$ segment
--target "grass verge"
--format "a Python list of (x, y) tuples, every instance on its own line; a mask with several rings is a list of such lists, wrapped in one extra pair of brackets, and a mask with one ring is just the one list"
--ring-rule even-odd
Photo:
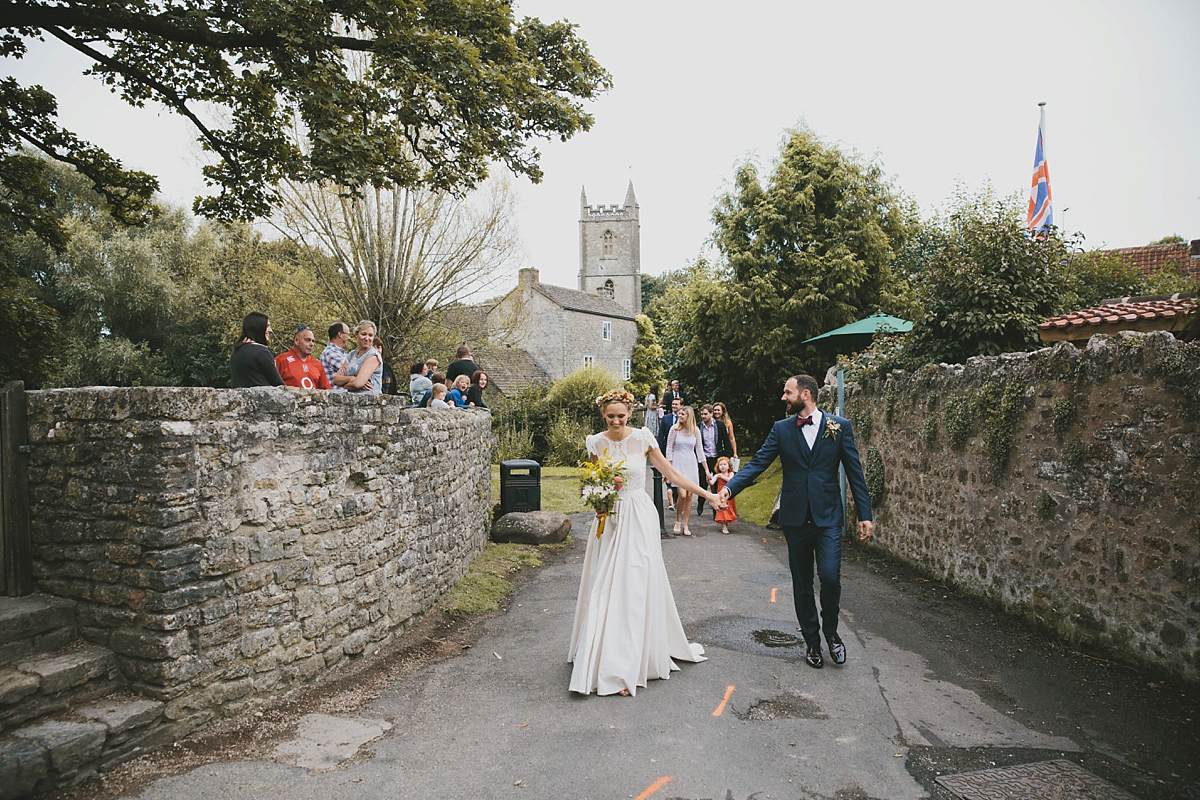
[(488, 543), (484, 550), (475, 560), (464, 577), (445, 598), (442, 605), (445, 611), (453, 616), (490, 612), (499, 610), (508, 596), (513, 591), (512, 576), (527, 567), (537, 567), (542, 565), (541, 555), (543, 551), (560, 549), (570, 543), (570, 537), (562, 543), (538, 546), (509, 543)]
[(741, 491), (735, 498), (739, 517), (756, 525), (765, 526), (768, 522), (777, 496), (782, 484), (782, 467), (780, 459), (776, 459), (774, 463), (759, 476), (754, 484)]

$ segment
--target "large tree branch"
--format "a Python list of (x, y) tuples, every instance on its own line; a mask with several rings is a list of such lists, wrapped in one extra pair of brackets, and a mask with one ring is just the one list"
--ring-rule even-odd
[[(47, 30), (58, 28), (93, 30), (117, 30), (145, 34), (173, 42), (234, 51), (254, 48), (273, 49), (284, 46), (288, 43), (274, 31), (243, 32), (214, 30), (205, 23), (212, 19), (219, 19), (216, 14), (188, 15), (186, 24), (178, 13), (146, 15), (131, 13), (115, 5), (107, 5), (102, 9), (83, 6), (49, 6), (17, 0), (0, 0), (0, 19), (4, 20), (3, 29), (36, 28)], [(346, 50), (370, 52), (379, 48), (376, 40), (342, 36), (329, 36), (324, 40), (327, 44)], [(196, 25), (198, 18), (205, 24)]]

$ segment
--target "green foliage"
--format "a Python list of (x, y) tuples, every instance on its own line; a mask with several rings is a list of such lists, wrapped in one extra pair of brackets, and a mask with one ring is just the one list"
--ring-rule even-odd
[(330, 319), (328, 313), (312, 301), (308, 276), (294, 267), (294, 253), (287, 245), (264, 241), (249, 225), (227, 226), (208, 224), (195, 231), (183, 210), (160, 208), (151, 222), (140, 228), (126, 228), (106, 212), (103, 201), (66, 167), (51, 164), (46, 171), (55, 177), (61, 209), (71, 212), (61, 223), (69, 238), (57, 252), (31, 233), (16, 238), (1, 257), (10, 278), (1, 285), (15, 287), (12, 313), (25, 313), (28, 329), (9, 338), (14, 343), (39, 330), (49, 335), (26, 355), (18, 346), (9, 373), (39, 385), (228, 385), (228, 354), (248, 310), (268, 312), (278, 335), (273, 343), (279, 352), (291, 346), (289, 331), (301, 323), (320, 328)]
[(649, 316), (657, 302), (665, 293), (670, 281), (670, 272), (661, 276), (657, 276), (642, 274), (641, 279), (641, 290), (642, 308)]
[(658, 328), (667, 359), (667, 372), (698, 398), (723, 401), (740, 410), (737, 416), (749, 440), (764, 433), (781, 410), (774, 401), (785, 378), (802, 371), (822, 376), (829, 363), (817, 348), (803, 341), (878, 310), (893, 279), (889, 266), (893, 249), (903, 242), (912, 227), (912, 213), (877, 163), (867, 163), (824, 142), (809, 130), (789, 131), (771, 173), (762, 181), (753, 163), (738, 166), (731, 190), (719, 198), (713, 211), (714, 241), (723, 259), (719, 269), (701, 259), (690, 266), (682, 281), (672, 283), (656, 305), (662, 312)]
[(1187, 240), (1183, 237), (1177, 234), (1171, 234), (1151, 242), (1150, 245), (1181, 244), (1187, 243)]
[(886, 494), (886, 480), (883, 460), (878, 448), (870, 447), (866, 450), (862, 465), (869, 496), (873, 509), (883, 504)]
[(1058, 504), (1048, 492), (1043, 491), (1036, 502), (1036, 511), (1039, 518), (1044, 521), (1050, 521), (1054, 516), (1054, 511)]
[(969, 441), (972, 431), (971, 412), (968, 402), (962, 397), (955, 394), (946, 398), (943, 404), (942, 416), (947, 435), (948, 442), (953, 450), (961, 452)]
[(59, 370), (59, 349), (53, 344), (60, 341), (58, 314), (40, 299), (36, 283), (0, 270), (0, 337), (5, 342), (4, 355), (0, 362), (0, 387), (12, 380), (24, 380), (27, 389), (39, 389), (53, 382)]
[[(110, 4), (63, 5), (43, 0), (33, 0), (8, 9), (0, 30), (0, 55), (21, 58), (26, 49), (22, 38), (48, 33), (88, 59), (90, 68), (132, 105), (159, 104), (188, 118), (196, 127), (202, 147), (217, 158), (202, 171), (214, 194), (195, 203), (198, 212), (228, 221), (265, 215), (276, 198), (275, 187), (281, 180), (328, 181), (345, 186), (390, 185), (460, 191), (480, 182), (493, 162), (536, 181), (542, 176), (533, 139), (565, 139), (593, 124), (581, 106), (612, 84), (568, 21), (517, 20), (506, 0), (445, 0), (435, 3), (367, 3), (331, 5), (323, 0), (261, 0), (247, 5), (214, 0), (184, 0), (169, 7), (141, 0)], [(53, 241), (53, 222), (46, 212), (55, 202), (36, 165), (22, 159), (15, 148), (31, 141), (52, 158), (76, 165), (95, 185), (120, 219), (138, 216), (158, 186), (150, 176), (125, 170), (103, 151), (56, 125), (56, 98), (40, 86), (24, 87), (5, 77), (0, 86), (0, 172), (3, 225)], [(292, 141), (296, 130), (308, 137), (303, 149)], [(195, 108), (210, 108), (204, 119), (198, 118)]]
[(594, 428), (561, 411), (552, 416), (547, 437), (547, 450), (544, 463), (551, 466), (574, 466), (588, 458), (585, 439), (590, 434), (594, 432)]
[(501, 425), (497, 433), (497, 444), (493, 451), (493, 463), (499, 464), (503, 461), (518, 459), (528, 459), (533, 458), (534, 452), (532, 431), (528, 429), (519, 429), (512, 425)]
[(1052, 406), (1052, 427), (1057, 437), (1062, 438), (1076, 421), (1078, 414), (1077, 400), (1076, 395), (1072, 394), (1056, 400)]
[(988, 384), (976, 391), (971, 398), (971, 411), (983, 435), (984, 450), (993, 482), (997, 482), (1006, 474), (1014, 441), (1014, 430), (1024, 406), (1024, 387), (1016, 382), (1009, 382), (1002, 391), (996, 383)]
[(869, 442), (873, 431), (873, 421), (870, 412), (865, 410), (861, 410), (856, 406), (851, 406), (847, 413), (857, 440), (859, 444), (864, 444)]
[(509, 577), (527, 567), (536, 567), (542, 564), (539, 547), (512, 543), (488, 543), (483, 552), (478, 556), (466, 575), (443, 600), (443, 608), (452, 615), (461, 615), (490, 612), (500, 609), (504, 601), (513, 590)]
[(1071, 294), (1070, 310), (1089, 308), (1106, 299), (1130, 296), (1141, 296), (1148, 293), (1149, 283), (1136, 266), (1114, 254), (1101, 251), (1073, 253), (1067, 263), (1067, 291)]
[(546, 461), (547, 442), (550, 424), (550, 412), (545, 402), (546, 388), (541, 386), (529, 386), (510, 396), (500, 396), (491, 401), (493, 433), (500, 443), (514, 443), (527, 435), (531, 442), (529, 450), (506, 458), (527, 458), (535, 460), (544, 465)]
[(633, 349), (631, 359), (631, 375), (630, 384), (635, 397), (644, 398), (652, 385), (661, 388), (664, 382), (663, 363), (663, 350), (657, 339), (654, 323), (648, 315), (640, 314), (636, 317), (638, 337)]
[(931, 451), (937, 448), (939, 437), (939, 424), (936, 417), (926, 415), (922, 423), (921, 432), (921, 439), (926, 450)]
[(595, 367), (581, 367), (566, 376), (554, 382), (545, 399), (545, 403), (552, 414), (564, 415), (588, 428), (587, 434), (599, 429), (600, 417), (595, 402), (597, 398), (612, 389), (620, 387), (622, 383), (617, 377), (603, 369)]
[(917, 297), (926, 314), (915, 322), (908, 351), (915, 363), (961, 363), (972, 356), (1029, 350), (1041, 346), (1036, 325), (1059, 310), (1067, 288), (1063, 267), (1067, 259), (1067, 244), (1055, 234), (1034, 236), (1024, 228), (1023, 213), (1014, 200), (1000, 201), (986, 190), (974, 198), (961, 192), (955, 196), (949, 213), (929, 225), (920, 240), (919, 268), (913, 274)]

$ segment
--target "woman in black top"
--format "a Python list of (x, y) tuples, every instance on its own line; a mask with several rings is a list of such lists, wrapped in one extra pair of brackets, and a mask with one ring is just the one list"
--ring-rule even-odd
[(481, 370), (476, 370), (472, 376), (472, 384), (468, 390), (467, 401), (469, 407), (487, 409), (489, 408), (483, 398), (483, 389), (488, 385), (488, 377), (486, 373)]
[(272, 331), (267, 315), (260, 312), (252, 312), (244, 318), (241, 337), (235, 346), (230, 360), (231, 388), (246, 388), (258, 386), (280, 386), (284, 383), (278, 372), (272, 354), (268, 347), (269, 338)]

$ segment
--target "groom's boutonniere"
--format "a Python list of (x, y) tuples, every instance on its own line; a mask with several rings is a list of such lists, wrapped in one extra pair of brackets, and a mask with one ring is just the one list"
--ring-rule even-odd
[(840, 424), (832, 419), (827, 417), (826, 420), (825, 432), (823, 438), (828, 438), (835, 439), (841, 428)]

